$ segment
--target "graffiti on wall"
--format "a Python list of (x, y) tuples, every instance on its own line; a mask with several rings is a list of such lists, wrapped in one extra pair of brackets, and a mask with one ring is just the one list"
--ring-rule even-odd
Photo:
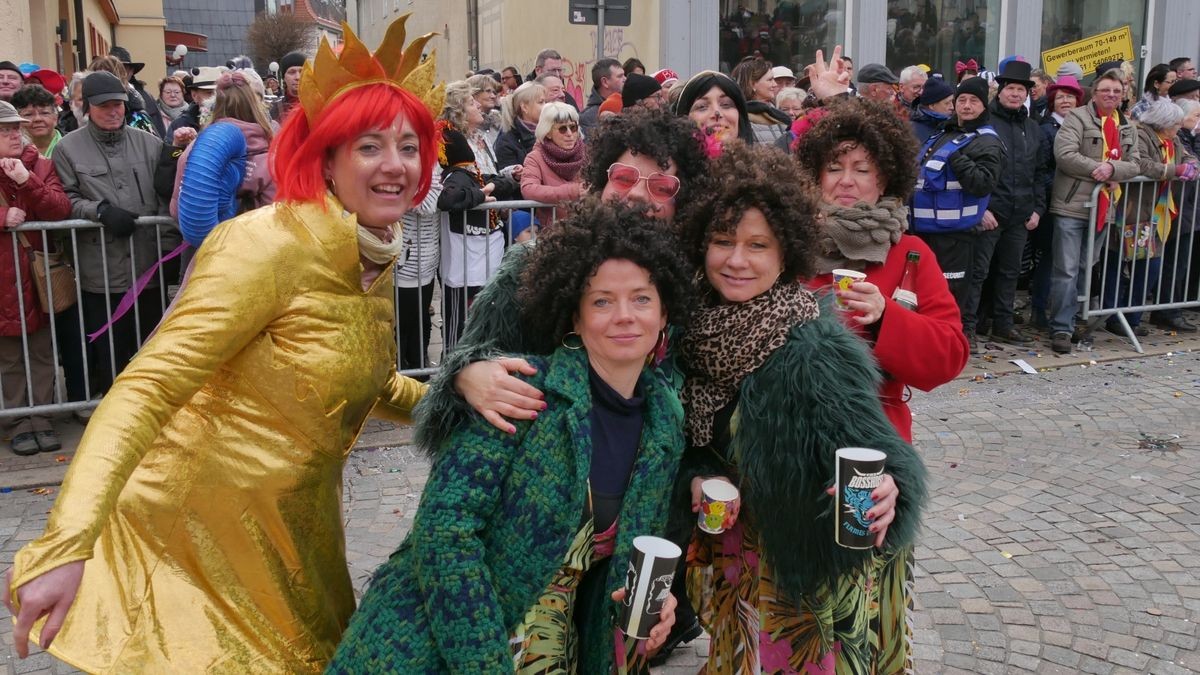
[[(594, 28), (590, 33), (590, 49), (586, 52), (567, 45), (555, 47), (563, 57), (563, 76), (565, 89), (582, 108), (591, 90), (591, 69), (597, 60), (596, 53), (597, 32)], [(625, 39), (625, 29), (621, 27), (606, 27), (604, 34), (604, 53), (606, 58), (612, 58), (622, 62), (631, 57), (638, 57), (638, 49), (634, 43)], [(522, 72), (529, 73), (534, 70), (534, 60), (532, 56), (527, 62)]]

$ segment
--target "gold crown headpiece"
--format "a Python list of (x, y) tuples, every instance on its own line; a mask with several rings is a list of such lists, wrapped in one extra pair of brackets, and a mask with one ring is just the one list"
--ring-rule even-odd
[(405, 22), (410, 15), (405, 13), (390, 25), (382, 42), (373, 55), (343, 21), (344, 44), (339, 58), (326, 40), (321, 40), (314, 62), (305, 62), (300, 81), (299, 98), (310, 126), (314, 126), (321, 112), (334, 100), (352, 89), (376, 83), (383, 83), (404, 89), (422, 101), (435, 119), (442, 113), (445, 96), (445, 83), (434, 85), (436, 74), (436, 50), (422, 63), (421, 56), (424, 46), (437, 33), (429, 33), (417, 38), (405, 49), (404, 44), (406, 37)]

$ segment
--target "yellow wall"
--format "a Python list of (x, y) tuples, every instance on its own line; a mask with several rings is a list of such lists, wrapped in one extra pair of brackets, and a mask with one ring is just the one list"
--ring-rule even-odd
[(152, 92), (156, 91), (155, 84), (166, 75), (164, 39), (163, 29), (166, 23), (161, 0), (114, 0), (120, 17), (120, 23), (116, 28), (114, 44), (128, 49), (134, 62), (144, 62), (146, 67), (138, 74), (138, 79), (148, 83), (147, 89)]
[[(532, 71), (536, 52), (551, 46), (563, 55), (567, 72), (567, 88), (581, 106), (591, 92), (590, 69), (596, 58), (596, 28), (592, 26), (573, 26), (568, 23), (567, 3), (562, 0), (477, 0), (479, 7), (479, 67), (498, 70), (513, 64), (524, 74)], [(433, 31), (441, 34), (429, 44), (437, 49), (439, 77), (446, 81), (461, 79), (469, 69), (467, 0), (360, 0), (357, 11), (360, 37), (372, 49), (377, 47), (391, 21), (405, 12), (412, 12), (407, 24), (409, 37)], [(658, 68), (659, 40), (659, 10), (658, 2), (635, 2), (631, 27), (610, 27), (605, 30), (605, 55), (622, 61), (633, 56), (640, 58), (651, 72)]]
[(442, 0), (406, 0), (399, 2), (392, 0), (361, 0), (358, 5), (359, 38), (372, 50), (377, 48), (391, 22), (408, 11), (412, 13), (406, 23), (407, 41), (430, 32), (439, 33), (425, 46), (426, 53), (436, 49), (437, 56), (438, 78), (445, 81), (461, 80), (467, 71), (469, 63), (468, 48), (467, 18), (464, 10), (465, 0), (459, 0), (453, 3)]
[[(597, 58), (596, 40), (597, 30), (595, 26), (575, 26), (568, 22), (567, 3), (560, 0), (533, 0), (487, 4), (481, 0), (480, 66), (498, 70), (509, 65), (516, 66), (523, 75), (532, 72), (537, 52), (544, 48), (554, 48), (563, 56), (567, 89), (579, 104), (583, 105), (593, 89), (590, 71)], [(651, 73), (658, 69), (659, 39), (659, 8), (657, 2), (635, 2), (630, 27), (605, 27), (604, 55), (622, 62), (631, 57), (638, 57)], [(498, 13), (498, 20), (494, 20), (492, 13)]]
[(19, 63), (32, 57), (33, 36), (29, 28), (30, 20), (30, 4), (24, 0), (7, 0), (0, 3), (0, 45), (5, 45), (3, 59)]

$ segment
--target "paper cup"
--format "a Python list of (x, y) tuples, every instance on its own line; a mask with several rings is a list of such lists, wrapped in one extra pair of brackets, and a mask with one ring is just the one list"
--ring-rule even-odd
[(669, 595), (678, 561), (682, 554), (681, 548), (668, 540), (651, 536), (638, 536), (633, 539), (634, 552), (626, 572), (625, 595), (621, 612), (621, 625), (623, 633), (634, 639), (648, 639), (651, 629), (659, 622), (659, 615)]
[[(834, 291), (848, 290), (852, 284), (861, 281), (865, 281), (867, 277), (865, 273), (853, 270), (841, 269), (835, 269), (832, 271)], [(838, 309), (844, 310), (848, 309), (843, 300), (835, 295), (835, 304)]]
[(700, 530), (712, 534), (718, 534), (724, 532), (724, 522), (732, 506), (732, 502), (739, 497), (739, 490), (728, 482), (723, 480), (709, 479), (702, 482), (702, 496), (698, 518), (698, 526)]
[(887, 455), (879, 450), (863, 448), (841, 448), (836, 451), (836, 484), (835, 539), (840, 546), (853, 549), (870, 549), (874, 544), (875, 534), (867, 530), (871, 522), (865, 513), (875, 505), (870, 495), (881, 484)]

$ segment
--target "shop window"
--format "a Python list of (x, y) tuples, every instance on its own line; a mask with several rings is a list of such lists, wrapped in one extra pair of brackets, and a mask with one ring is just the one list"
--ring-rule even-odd
[(757, 54), (775, 65), (788, 67), (800, 76), (804, 65), (812, 63), (816, 49), (824, 49), (827, 57), (835, 45), (843, 43), (845, 35), (845, 0), (759, 0), (755, 2), (739, 2), (732, 0), (722, 0), (719, 39), (719, 54), (722, 70), (727, 73), (744, 57)]
[[(1108, 32), (1129, 25), (1133, 49), (1137, 50), (1143, 43), (1147, 0), (1043, 0), (1041, 49), (1046, 50)], [(1085, 76), (1093, 75), (1090, 68), (1085, 68)], [(1136, 89), (1140, 86), (1141, 79), (1135, 77)], [(1153, 64), (1146, 65), (1147, 70)]]
[(998, 58), (999, 16), (1001, 0), (889, 0), (888, 7), (886, 65), (897, 73), (909, 65), (927, 64), (934, 72), (941, 72), (949, 82), (956, 82), (956, 62), (975, 60), (982, 70), (996, 70)]

